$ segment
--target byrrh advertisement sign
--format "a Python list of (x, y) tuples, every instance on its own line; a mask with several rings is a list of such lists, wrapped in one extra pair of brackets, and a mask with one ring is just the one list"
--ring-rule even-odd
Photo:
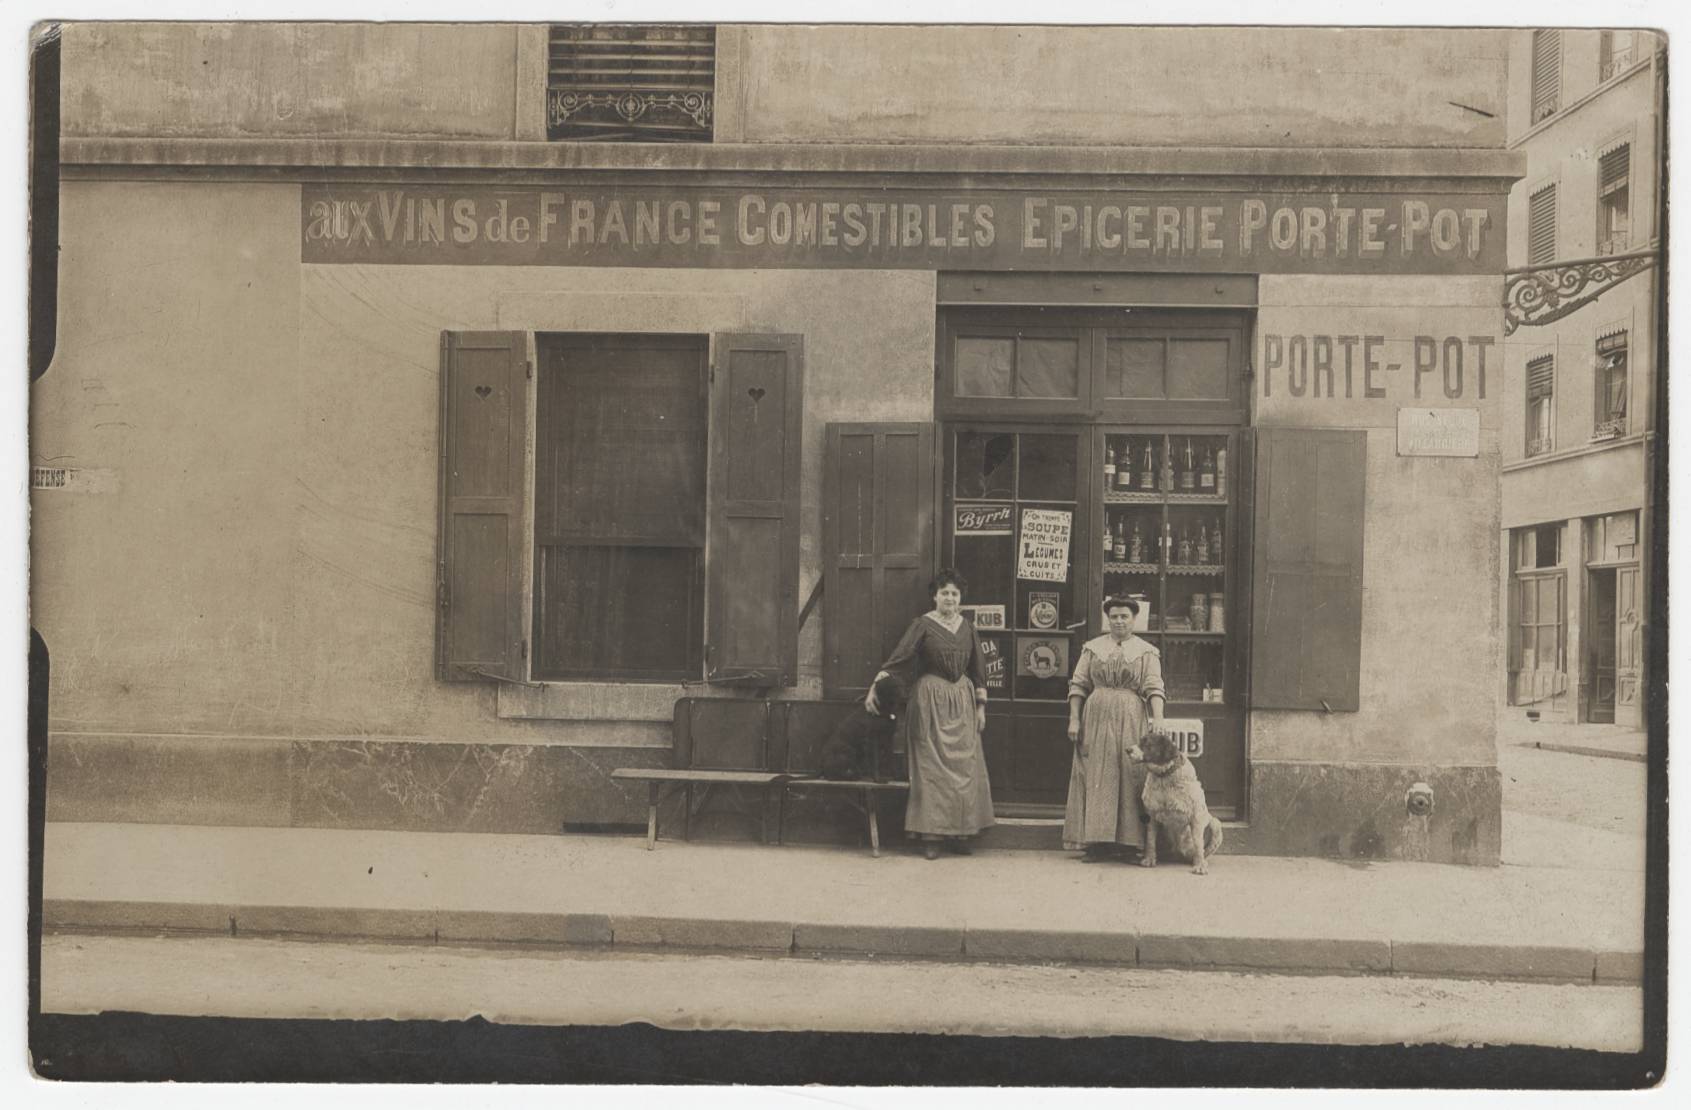
[(923, 191), (867, 188), (745, 189), (658, 187), (523, 189), (311, 185), (302, 190), (303, 261), (313, 263), (836, 268), (976, 269), (1459, 274), (1500, 272), (1504, 268), (1505, 198), (1499, 194), (1465, 194)]

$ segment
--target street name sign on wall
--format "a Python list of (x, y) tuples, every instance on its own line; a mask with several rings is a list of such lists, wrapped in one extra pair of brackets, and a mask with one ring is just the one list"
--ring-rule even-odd
[(1486, 193), (1231, 192), (911, 190), (868, 187), (737, 189), (636, 185), (583, 188), (380, 187), (315, 184), (302, 188), (302, 261), (311, 264), (552, 265), (738, 268), (829, 268), (1379, 274), (1496, 274), (1504, 269), (1505, 196)]

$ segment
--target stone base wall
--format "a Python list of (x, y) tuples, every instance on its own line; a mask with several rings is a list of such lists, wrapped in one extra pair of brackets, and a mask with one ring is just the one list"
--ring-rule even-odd
[[(1392, 861), (1438, 862), (1493, 866), (1500, 862), (1502, 829), (1500, 773), (1495, 766), (1440, 767), (1410, 764), (1253, 762), (1250, 772), (1250, 827), (1247, 835), (1228, 838), (1227, 847), (1256, 854)], [(1406, 791), (1416, 782), (1424, 782), (1434, 790), (1434, 811), (1427, 817), (1411, 816), (1406, 809)]]
[[(384, 829), (408, 831), (555, 834), (565, 831), (643, 831), (647, 816), (647, 787), (609, 778), (616, 767), (670, 766), (671, 754), (665, 749), (424, 742), (76, 735), (50, 738), (47, 819), (61, 821)], [(1228, 829), (1225, 852), (1497, 866), (1501, 850), (1501, 789), (1496, 767), (1260, 762), (1250, 768), (1250, 824)], [(865, 816), (839, 791), (788, 791), (783, 822), (774, 790), (694, 787), (689, 831), (696, 839), (754, 841), (782, 823), (787, 843), (859, 844), (867, 841)], [(883, 796), (878, 803), (883, 846), (902, 843), (903, 798)], [(660, 836), (682, 836), (684, 791), (674, 790), (660, 809)], [(1431, 785), (1436, 805), (1430, 817), (1408, 815), (1404, 795), (1415, 781)]]

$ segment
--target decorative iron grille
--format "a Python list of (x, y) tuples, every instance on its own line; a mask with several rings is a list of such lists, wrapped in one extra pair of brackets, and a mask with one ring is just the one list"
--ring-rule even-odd
[(1637, 59), (1637, 46), (1635, 33), (1626, 32), (1618, 35), (1614, 32), (1602, 32), (1600, 40), (1600, 82), (1606, 82), (1631, 67)]
[(555, 140), (649, 142), (709, 142), (713, 136), (715, 28), (711, 26), (673, 25), (575, 25), (553, 25), (550, 36), (548, 85), (546, 103), (548, 138)]

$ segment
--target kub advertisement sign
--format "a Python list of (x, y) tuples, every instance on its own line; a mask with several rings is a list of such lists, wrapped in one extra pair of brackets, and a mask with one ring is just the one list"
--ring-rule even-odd
[(1069, 553), (1073, 515), (1071, 511), (1024, 508), (1022, 514), (1017, 577), (1023, 580), (1065, 582), (1068, 578)]
[(1006, 626), (1006, 606), (1000, 605), (987, 605), (961, 606), (960, 610), (966, 619), (970, 621), (977, 630), (1004, 630)]
[(1163, 730), (1188, 758), (1198, 758), (1204, 753), (1204, 724), (1203, 719), (1164, 719)]

